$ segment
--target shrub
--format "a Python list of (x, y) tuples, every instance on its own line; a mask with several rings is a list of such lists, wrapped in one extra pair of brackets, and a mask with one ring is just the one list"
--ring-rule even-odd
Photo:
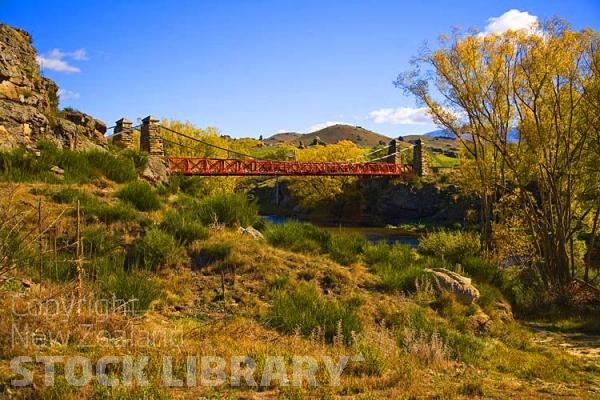
[(51, 166), (46, 160), (36, 157), (35, 154), (26, 151), (23, 149), (19, 148), (9, 152), (0, 152), (0, 173), (3, 179), (9, 181), (18, 182), (33, 181), (54, 182), (58, 180), (50, 170)]
[(169, 211), (165, 215), (161, 224), (161, 228), (175, 237), (183, 245), (193, 242), (195, 240), (206, 239), (208, 236), (208, 230), (201, 223), (197, 221), (195, 217), (192, 213), (183, 211)]
[(461, 263), (464, 257), (479, 255), (480, 249), (480, 245), (479, 234), (472, 232), (460, 232), (440, 231), (438, 232), (430, 233), (421, 239), (419, 243), (419, 251), (424, 254), (429, 255), (442, 257), (454, 263)]
[(161, 267), (174, 266), (180, 263), (184, 260), (185, 254), (184, 248), (179, 244), (173, 236), (156, 228), (152, 228), (147, 231), (143, 237), (135, 241), (131, 251), (131, 255), (135, 264), (154, 270), (160, 269)]
[(416, 284), (417, 280), (423, 281), (429, 276), (420, 265), (415, 265), (411, 264), (402, 268), (396, 264), (386, 262), (376, 264), (372, 267), (377, 276), (379, 276), (381, 280), (381, 284), (384, 290), (395, 292), (414, 292), (416, 289)]
[(55, 182), (59, 180), (49, 169), (53, 166), (58, 166), (64, 170), (64, 181), (76, 183), (83, 183), (90, 182), (94, 177), (104, 176), (113, 181), (120, 183), (136, 179), (137, 173), (132, 160), (123, 156), (99, 150), (80, 152), (59, 149), (53, 143), (46, 141), (39, 141), (38, 146), (40, 153), (39, 157), (32, 153), (21, 149), (0, 153), (0, 172), (5, 179), (16, 181), (34, 181)]
[(135, 310), (143, 312), (148, 309), (152, 301), (159, 297), (161, 291), (159, 281), (148, 272), (135, 269), (130, 271), (124, 271), (123, 266), (124, 260), (122, 255), (112, 257), (103, 257), (92, 260), (92, 265), (95, 271), (104, 295), (127, 301), (131, 299), (136, 299), (135, 306)]
[(384, 242), (379, 242), (375, 244), (369, 244), (365, 246), (365, 261), (368, 266), (384, 263), (388, 263), (400, 267), (407, 266), (416, 261), (415, 253), (411, 247), (405, 244), (395, 243), (392, 246)]
[(315, 254), (326, 252), (330, 245), (332, 235), (328, 232), (308, 223), (303, 223), (295, 221), (289, 221), (283, 224), (270, 225), (265, 232), (265, 237), (269, 243), (274, 246), (289, 249), (289, 250)]
[[(80, 202), (80, 207), (86, 221), (94, 222), (96, 219), (108, 224), (114, 222), (136, 221), (140, 219), (137, 211), (127, 204), (120, 203), (114, 204), (110, 204), (103, 201), (98, 198), (73, 188), (65, 188), (52, 195), (52, 199), (59, 203), (76, 204), (78, 199)], [(72, 209), (71, 214), (76, 212)]]
[(107, 178), (115, 182), (120, 183), (131, 181), (137, 178), (137, 174), (136, 167), (133, 160), (124, 156), (103, 151), (96, 150), (83, 153), (83, 156), (87, 158), (92, 174), (95, 170), (100, 172)]
[(117, 197), (133, 205), (137, 209), (141, 211), (152, 211), (160, 208), (160, 198), (154, 189), (147, 182), (135, 181), (126, 185), (117, 193)]
[(547, 293), (547, 289), (538, 271), (532, 267), (511, 267), (500, 272), (496, 277), (493, 283), (497, 286), (506, 297), (517, 312), (525, 313), (534, 311), (544, 307), (549, 301), (549, 297), (540, 294)]
[(423, 282), (429, 278), (423, 267), (423, 262), (417, 259), (417, 256), (410, 246), (398, 243), (392, 245), (382, 242), (367, 245), (365, 249), (365, 262), (371, 269), (381, 280), (381, 285), (384, 290), (396, 292), (402, 292), (407, 291), (412, 292), (416, 290), (416, 280)]
[(122, 156), (129, 159), (133, 162), (134, 166), (137, 171), (143, 171), (148, 164), (148, 153), (139, 150), (129, 149), (121, 152)]
[(363, 234), (349, 234), (347, 235), (332, 235), (328, 248), (328, 253), (333, 260), (343, 265), (350, 265), (358, 261), (360, 255), (363, 251), (367, 244), (367, 241)]
[(95, 257), (108, 255), (120, 247), (120, 242), (118, 237), (112, 233), (107, 231), (105, 227), (99, 226), (92, 226), (84, 229), (82, 233), (82, 237), (84, 245), (84, 252), (86, 252), (86, 257), (92, 258)]
[(490, 282), (493, 280), (498, 270), (497, 265), (493, 262), (477, 256), (464, 256), (461, 265), (466, 273), (477, 280), (481, 281)]
[(194, 210), (197, 214), (201, 222), (207, 225), (216, 222), (232, 227), (237, 225), (244, 226), (251, 226), (258, 222), (258, 206), (254, 203), (249, 202), (246, 196), (242, 194), (236, 194), (223, 193), (210, 196), (197, 203)]
[(305, 336), (309, 336), (319, 330), (325, 339), (330, 343), (341, 333), (346, 340), (350, 340), (353, 333), (360, 333), (362, 328), (354, 306), (335, 300), (328, 300), (322, 297), (314, 285), (302, 284), (291, 291), (283, 289), (275, 292), (272, 308), (267, 317), (268, 325), (285, 332), (293, 332), (298, 330)]

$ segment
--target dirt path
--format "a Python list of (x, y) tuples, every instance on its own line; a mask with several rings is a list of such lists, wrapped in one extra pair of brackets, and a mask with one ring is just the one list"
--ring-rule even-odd
[(600, 362), (600, 336), (596, 335), (591, 335), (580, 333), (565, 333), (554, 330), (552, 326), (538, 323), (531, 323), (527, 324), (535, 334), (535, 342), (553, 347), (560, 348), (577, 357), (587, 360)]

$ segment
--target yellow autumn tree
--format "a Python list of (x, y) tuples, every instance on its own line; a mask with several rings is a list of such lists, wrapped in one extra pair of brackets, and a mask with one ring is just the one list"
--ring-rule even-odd
[(437, 124), (453, 132), (461, 141), (472, 159), (471, 166), (476, 178), (473, 187), (480, 195), (482, 206), (482, 246), (491, 250), (496, 203), (508, 193), (516, 196), (520, 210), (526, 214), (525, 218), (538, 258), (539, 271), (554, 293), (563, 294), (570, 279), (576, 275), (574, 236), (588, 214), (598, 207), (597, 203), (589, 202), (589, 195), (599, 183), (598, 171), (586, 171), (598, 133), (598, 61), (599, 35), (592, 30), (572, 31), (564, 21), (552, 20), (534, 30), (485, 35), (455, 32), (441, 41), (439, 49), (427, 51), (415, 60), (415, 69), (400, 76), (396, 84), (418, 98), (428, 109)]
[[(320, 202), (326, 200), (331, 200), (343, 193), (356, 182), (356, 178), (352, 177), (337, 177), (315, 176), (313, 177), (292, 177), (288, 178), (288, 187), (293, 196), (297, 199), (302, 207), (306, 209), (311, 209)], [(296, 150), (296, 159), (299, 161), (331, 162), (338, 161), (347, 161), (351, 160), (356, 162), (364, 160), (364, 156), (365, 150), (350, 141), (345, 140), (334, 144), (313, 146), (300, 150)]]

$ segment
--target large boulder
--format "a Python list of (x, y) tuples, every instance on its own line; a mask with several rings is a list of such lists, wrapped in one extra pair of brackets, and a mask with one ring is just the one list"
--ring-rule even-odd
[(471, 284), (471, 279), (444, 268), (433, 268), (426, 270), (432, 274), (440, 290), (448, 292), (455, 296), (462, 304), (471, 304), (478, 300), (480, 296), (479, 290)]

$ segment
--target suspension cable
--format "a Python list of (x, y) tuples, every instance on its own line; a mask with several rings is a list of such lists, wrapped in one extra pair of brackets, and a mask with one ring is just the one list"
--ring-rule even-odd
[(181, 136), (185, 138), (199, 143), (207, 146), (215, 148), (234, 154), (244, 157), (255, 159), (262, 159), (262, 158), (230, 149), (225, 148), (214, 144), (209, 143), (204, 141), (182, 133), (161, 125), (158, 126), (162, 128), (177, 135)]

